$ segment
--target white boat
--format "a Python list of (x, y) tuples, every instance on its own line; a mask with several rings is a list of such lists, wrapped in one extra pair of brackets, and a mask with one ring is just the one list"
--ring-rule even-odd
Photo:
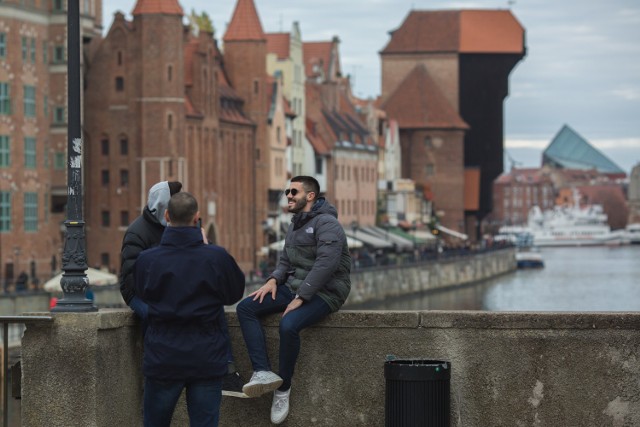
[(640, 223), (635, 223), (627, 225), (626, 230), (626, 237), (628, 240), (630, 244), (640, 244)]
[(585, 207), (580, 207), (578, 191), (574, 190), (574, 202), (572, 206), (564, 207), (559, 207), (543, 212), (536, 206), (531, 209), (528, 219), (528, 228), (532, 234), (535, 246), (576, 246), (599, 245), (616, 245), (628, 243), (627, 234), (624, 230), (612, 231), (607, 222), (607, 217), (601, 205), (592, 205)]

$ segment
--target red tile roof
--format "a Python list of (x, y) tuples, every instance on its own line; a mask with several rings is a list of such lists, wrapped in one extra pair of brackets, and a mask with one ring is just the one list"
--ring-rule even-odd
[(267, 47), (267, 52), (276, 54), (278, 59), (286, 59), (290, 57), (290, 33), (266, 33)]
[(185, 107), (186, 115), (192, 117), (200, 118), (204, 117), (202, 113), (196, 110), (189, 96), (185, 95)]
[(132, 12), (133, 16), (144, 14), (155, 14), (178, 15), (183, 15), (184, 13), (182, 8), (177, 0), (138, 0)]
[(449, 10), (447, 11), (411, 11), (400, 27), (391, 33), (391, 39), (381, 53), (455, 52), (464, 53), (497, 53), (524, 54), (524, 29), (509, 10)]
[(319, 74), (316, 68), (324, 70), (323, 71), (325, 78), (329, 76), (329, 68), (331, 60), (331, 53), (333, 44), (332, 40), (327, 42), (307, 42), (303, 43), (303, 53), (305, 68), (305, 73), (307, 77), (315, 77)]
[(424, 65), (417, 65), (395, 90), (381, 108), (386, 111), (388, 116), (396, 119), (401, 128), (411, 128), (415, 129), (428, 128), (453, 129), (468, 129), (468, 125), (461, 118), (442, 93), (438, 86), (429, 75)]
[(230, 23), (223, 38), (224, 41), (232, 41), (261, 40), (265, 40), (265, 35), (253, 0), (238, 0)]

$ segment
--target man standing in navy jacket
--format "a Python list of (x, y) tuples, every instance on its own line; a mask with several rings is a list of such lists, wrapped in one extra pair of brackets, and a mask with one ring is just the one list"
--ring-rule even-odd
[(148, 305), (148, 328), (144, 337), (143, 373), (145, 377), (144, 396), (144, 427), (169, 426), (178, 398), (185, 387), (191, 427), (218, 425), (221, 396), (222, 378), (227, 372), (227, 338), (220, 331), (219, 318), (223, 306), (236, 303), (243, 296), (245, 279), (234, 259), (221, 247), (204, 244), (201, 230), (198, 226), (199, 215), (197, 201), (190, 193), (180, 192), (172, 196), (165, 214), (168, 225), (159, 246), (141, 253), (134, 267), (136, 295)]

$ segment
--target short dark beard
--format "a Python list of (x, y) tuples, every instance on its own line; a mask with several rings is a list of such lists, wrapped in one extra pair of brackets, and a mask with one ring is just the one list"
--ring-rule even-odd
[(288, 207), (289, 212), (294, 214), (299, 212), (303, 210), (307, 203), (306, 198), (303, 198), (296, 200), (294, 198), (295, 204), (293, 207)]

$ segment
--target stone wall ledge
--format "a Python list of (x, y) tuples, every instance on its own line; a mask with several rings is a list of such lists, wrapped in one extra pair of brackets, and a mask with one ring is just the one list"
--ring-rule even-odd
[[(383, 427), (385, 386), (384, 365), (387, 355), (413, 359), (445, 360), (451, 362), (451, 426), (472, 427), (530, 425), (574, 427), (597, 426), (640, 426), (640, 363), (640, 313), (567, 312), (390, 311), (347, 311), (339, 311), (301, 334), (302, 348), (294, 377), (288, 426)], [(141, 339), (139, 324), (129, 309), (114, 309), (85, 314), (57, 313), (50, 324), (28, 326), (23, 339), (22, 426), (81, 427), (140, 426), (142, 406)], [(254, 399), (223, 398), (220, 426), (269, 426), (270, 395)], [(246, 379), (251, 375), (251, 369), (235, 313), (228, 312), (230, 335), (238, 369)], [(273, 315), (263, 320), (270, 358), (277, 371), (279, 315)], [(188, 425), (184, 402), (180, 402), (171, 426), (180, 427)]]

